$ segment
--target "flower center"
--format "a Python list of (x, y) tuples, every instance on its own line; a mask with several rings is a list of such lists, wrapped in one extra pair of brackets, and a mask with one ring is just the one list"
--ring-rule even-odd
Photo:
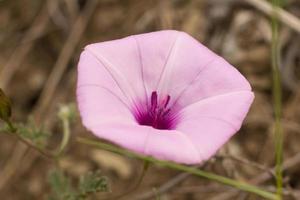
[(171, 113), (171, 109), (168, 105), (170, 101), (170, 95), (167, 95), (160, 103), (158, 100), (158, 96), (156, 91), (153, 91), (151, 95), (151, 99), (150, 100), (151, 104), (147, 106), (143, 109), (139, 109), (138, 113), (134, 116), (139, 124), (142, 125), (152, 126), (153, 128), (160, 129), (165, 129), (169, 130), (174, 129), (175, 123), (175, 118), (173, 114)]

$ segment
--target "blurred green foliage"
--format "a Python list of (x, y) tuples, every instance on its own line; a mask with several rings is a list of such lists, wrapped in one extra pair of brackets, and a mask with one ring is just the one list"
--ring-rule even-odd
[(72, 199), (74, 198), (70, 198), (75, 195), (72, 190), (71, 187), (71, 183), (68, 177), (65, 176), (62, 171), (56, 170), (52, 171), (51, 171), (48, 178), (49, 183), (51, 187), (52, 193), (49, 197), (49, 200), (63, 200)]
[(102, 176), (100, 172), (98, 171), (94, 172), (90, 172), (82, 176), (79, 181), (77, 185), (77, 187), (73, 187), (70, 180), (62, 171), (58, 170), (55, 170), (50, 173), (49, 177), (49, 181), (52, 191), (51, 195), (49, 196), (49, 200), (83, 200), (87, 199), (90, 195), (100, 192), (106, 192), (110, 191), (108, 181), (106, 177)]
[(47, 140), (50, 136), (51, 135), (50, 132), (46, 131), (44, 127), (36, 124), (33, 118), (29, 118), (27, 123), (19, 123), (15, 124), (15, 128), (16, 127), (18, 131), (17, 132), (21, 137), (30, 141), (35, 145), (38, 147), (45, 147), (46, 143), (47, 145)]
[(85, 175), (81, 177), (79, 183), (78, 188), (80, 196), (84, 197), (89, 195), (90, 194), (100, 192), (108, 192), (109, 190), (109, 186), (107, 178), (103, 176), (101, 176), (100, 171), (95, 171), (97, 172), (90, 172)]

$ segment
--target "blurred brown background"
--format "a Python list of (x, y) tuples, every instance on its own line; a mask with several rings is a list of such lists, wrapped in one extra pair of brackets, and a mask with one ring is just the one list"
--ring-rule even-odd
[[(13, 101), (13, 120), (24, 121), (30, 116), (52, 133), (47, 148), (52, 149), (61, 140), (61, 127), (56, 116), (59, 104), (75, 102), (76, 66), (80, 52), (86, 44), (124, 37), (129, 35), (165, 29), (173, 29), (185, 31), (228, 60), (250, 81), (256, 97), (250, 112), (240, 132), (226, 145), (222, 149), (217, 156), (206, 163), (203, 169), (262, 186), (268, 190), (274, 191), (275, 180), (270, 172), (274, 165), (273, 116), (271, 89), (272, 85), (270, 56), (271, 34), (270, 18), (252, 0), (21, 0), (0, 0), (0, 85)], [(281, 60), (280, 58), (283, 92), (284, 164), (284, 187), (285, 199), (300, 199), (300, 88), (299, 84), (300, 72), (300, 34), (288, 25), (282, 25), (280, 33)], [(0, 199), (9, 200), (46, 199), (50, 190), (47, 180), (47, 175), (54, 164), (9, 135), (0, 134)], [(112, 193), (103, 193), (91, 197), (91, 199), (104, 199), (112, 194), (119, 194), (129, 189), (134, 183), (142, 166), (140, 161), (126, 158), (79, 144), (73, 139), (78, 135), (87, 136), (87, 131), (83, 128), (79, 119), (72, 126), (72, 141), (65, 154), (60, 161), (60, 167), (74, 180), (87, 171), (100, 169), (110, 180)], [(155, 199), (159, 192), (160, 200), (230, 200), (234, 199), (243, 200), (262, 199), (256, 196), (243, 193), (222, 185), (152, 165), (139, 189), (124, 199), (132, 200)], [(285, 10), (300, 18), (300, 0), (286, 0), (283, 5)]]

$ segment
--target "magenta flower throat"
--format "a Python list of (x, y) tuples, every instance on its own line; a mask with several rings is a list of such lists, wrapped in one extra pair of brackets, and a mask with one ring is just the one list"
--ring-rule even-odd
[(170, 97), (168, 94), (166, 97), (160, 104), (158, 101), (158, 96), (156, 91), (155, 91), (153, 92), (152, 92), (150, 100), (151, 100), (150, 106), (146, 106), (146, 109), (142, 109), (138, 108), (135, 114), (135, 117), (137, 121), (140, 125), (144, 125), (151, 126), (154, 128), (159, 129), (173, 129), (175, 126), (176, 117), (174, 117), (171, 113), (171, 109), (169, 106)]
[(233, 135), (239, 130), (253, 100), (254, 95), (248, 82), (237, 70), (221, 57), (217, 55), (187, 34), (182, 32), (168, 30), (130, 36), (121, 39), (93, 44), (86, 46), (80, 57), (78, 66), (77, 101), (83, 124), (98, 137), (109, 141), (136, 152), (160, 159), (189, 164), (195, 164), (205, 161), (215, 154), (220, 147)]

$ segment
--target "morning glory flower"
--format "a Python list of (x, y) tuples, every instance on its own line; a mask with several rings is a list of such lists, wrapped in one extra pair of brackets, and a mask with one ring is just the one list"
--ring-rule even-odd
[(80, 57), (78, 68), (77, 99), (79, 109), (84, 126), (98, 137), (106, 140), (138, 153), (165, 160), (188, 164), (198, 164), (208, 159), (215, 154), (220, 147), (235, 133), (239, 130), (253, 100), (254, 96), (248, 81), (232, 66), (221, 57), (217, 55), (184, 32), (168, 30), (130, 36), (116, 40), (92, 44), (86, 46)]

